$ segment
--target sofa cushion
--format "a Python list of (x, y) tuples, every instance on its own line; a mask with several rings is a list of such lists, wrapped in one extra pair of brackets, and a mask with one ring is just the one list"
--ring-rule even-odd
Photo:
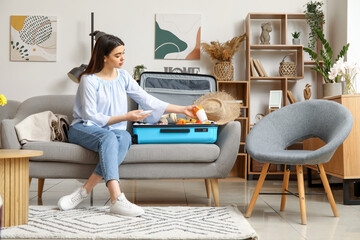
[(213, 162), (219, 157), (220, 153), (220, 148), (215, 144), (133, 144), (130, 148), (125, 158), (124, 163), (138, 163), (161, 162)]
[[(203, 162), (203, 163), (215, 161), (219, 156), (220, 152), (220, 148), (214, 144), (133, 144), (130, 148), (125, 158), (124, 163), (143, 163), (176, 162)], [(75, 144), (60, 142), (29, 142), (24, 144), (22, 148), (28, 150), (40, 150), (44, 152), (44, 156), (35, 157), (31, 158), (31, 161), (63, 162), (86, 164), (96, 164), (98, 161), (98, 154)]]

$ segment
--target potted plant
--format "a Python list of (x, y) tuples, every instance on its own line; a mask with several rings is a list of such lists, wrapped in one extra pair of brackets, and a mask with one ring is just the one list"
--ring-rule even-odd
[(293, 37), (292, 41), (293, 45), (300, 45), (300, 37), (299, 39), (300, 35), (300, 32), (296, 32), (296, 31), (292, 33), (291, 33)]
[(317, 37), (316, 31), (323, 31), (323, 24), (325, 23), (324, 18), (324, 14), (321, 8), (323, 6), (323, 2), (321, 1), (310, 1), (304, 6), (306, 6), (306, 10), (304, 11), (306, 20), (310, 28), (309, 39), (308, 48), (309, 48), (314, 51), (315, 51), (315, 46), (318, 38)]
[(201, 43), (202, 50), (209, 54), (211, 59), (218, 60), (214, 67), (213, 73), (217, 81), (230, 81), (234, 79), (233, 75), (234, 69), (231, 61), (234, 54), (240, 49), (241, 43), (245, 38), (247, 34), (242, 35), (234, 38), (224, 43), (220, 43), (219, 41), (213, 41), (209, 43), (211, 44), (205, 43)]
[[(315, 62), (316, 66), (313, 67), (313, 69), (322, 75), (324, 79), (325, 84), (323, 85), (324, 97), (327, 96), (339, 95), (342, 94), (342, 89), (340, 81), (340, 77), (338, 76), (334, 78), (330, 78), (329, 74), (334, 63), (333, 58), (333, 52), (328, 41), (325, 38), (323, 32), (319, 30), (315, 30), (316, 37), (321, 41), (322, 47), (318, 55), (314, 50), (304, 47), (304, 51), (308, 53)], [(342, 47), (342, 48), (338, 55), (336, 56), (335, 61), (336, 62), (345, 55), (349, 47), (349, 43)]]
[(133, 78), (137, 81), (141, 80), (140, 79), (141, 73), (145, 71), (144, 70), (147, 68), (143, 65), (138, 65), (134, 67)]

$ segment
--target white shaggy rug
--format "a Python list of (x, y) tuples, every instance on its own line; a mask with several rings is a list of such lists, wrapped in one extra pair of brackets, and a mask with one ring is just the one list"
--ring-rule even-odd
[(29, 220), (28, 224), (14, 227), (4, 228), (0, 231), (1, 239), (113, 239), (139, 239), (143, 240), (158, 239), (252, 239), (258, 239), (257, 234), (236, 207), (229, 206), (227, 207), (144, 207), (145, 213), (142, 217), (126, 217), (119, 215), (111, 214), (108, 207), (94, 207), (82, 208), (66, 211), (59, 211), (57, 207), (45, 206), (30, 206), (29, 211)]

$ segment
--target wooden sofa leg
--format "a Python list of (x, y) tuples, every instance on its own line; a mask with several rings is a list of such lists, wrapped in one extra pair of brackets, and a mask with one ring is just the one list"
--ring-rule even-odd
[(30, 187), (32, 179), (32, 178), (29, 177), (29, 187)]
[(270, 165), (270, 163), (265, 163), (263, 167), (259, 178), (255, 189), (251, 200), (249, 204), (248, 208), (246, 212), (245, 217), (249, 218), (250, 217), (251, 217), (252, 212), (257, 199), (263, 184), (267, 174), (268, 169)]
[(211, 197), (211, 183), (210, 179), (205, 179), (205, 184), (206, 188), (207, 198), (210, 199)]
[(44, 183), (45, 179), (43, 178), (39, 178), (38, 181), (38, 198), (40, 198), (41, 200), (43, 191)]
[(298, 186), (299, 198), (300, 206), (301, 218), (301, 222), (304, 226), (305, 225), (307, 224), (306, 209), (305, 196), (304, 183), (303, 170), (303, 166), (301, 165), (296, 165), (297, 175)]
[(282, 194), (281, 202), (280, 211), (284, 211), (285, 210), (286, 200), (287, 195), (285, 195), (288, 188), (289, 179), (290, 175), (290, 170), (287, 170), (286, 165), (283, 167), (285, 167), (283, 181), (282, 191), (283, 195)]
[(219, 203), (219, 196), (218, 183), (218, 179), (214, 178), (215, 179), (210, 179), (211, 182), (211, 186), (214, 200), (215, 204), (215, 206), (219, 207), (217, 206), (221, 205)]
[(327, 194), (327, 197), (332, 209), (333, 213), (335, 217), (339, 217), (339, 215), (333, 195), (329, 184), (326, 175), (323, 165), (324, 164), (319, 164), (320, 176), (325, 190)]

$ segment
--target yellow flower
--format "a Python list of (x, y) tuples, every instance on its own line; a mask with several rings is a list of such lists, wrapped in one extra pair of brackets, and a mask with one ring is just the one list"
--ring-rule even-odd
[(1, 94), (0, 97), (0, 105), (3, 106), (6, 104), (7, 104), (7, 100), (5, 96)]

